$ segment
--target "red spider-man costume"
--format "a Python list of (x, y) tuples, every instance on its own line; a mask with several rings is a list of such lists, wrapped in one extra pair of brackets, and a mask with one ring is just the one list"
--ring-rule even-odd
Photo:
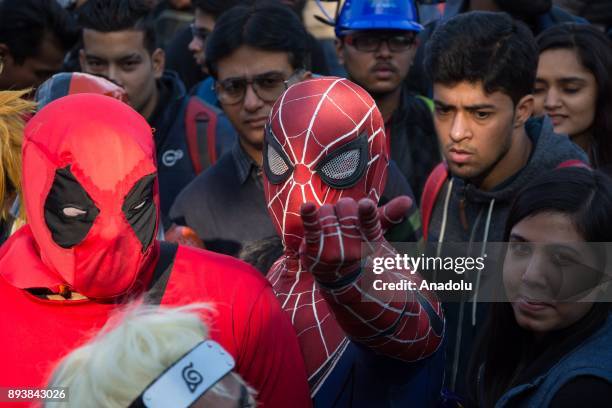
[(144, 291), (150, 289), (145, 298), (168, 306), (209, 301), (217, 311), (208, 318), (212, 336), (236, 358), (237, 370), (258, 392), (258, 401), (265, 407), (310, 406), (304, 367), (295, 335), (288, 319), (281, 310), (269, 284), (253, 269), (237, 260), (208, 252), (155, 241), (159, 217), (159, 205), (154, 146), (151, 130), (144, 119), (128, 105), (106, 96), (81, 94), (67, 96), (50, 103), (31, 119), (26, 127), (23, 151), (23, 185), (28, 224), (13, 235), (0, 250), (0, 355), (3, 365), (0, 375), (0, 386), (13, 388), (42, 387), (56, 362), (103, 326), (115, 308), (133, 299), (141, 299)]
[[(270, 214), (284, 244), (285, 253), (271, 268), (268, 277), (284, 310), (289, 314), (298, 335), (316, 405), (333, 406), (367, 404), (362, 397), (354, 369), (349, 367), (342, 374), (343, 359), (351, 360), (345, 366), (367, 366), (361, 371), (365, 379), (378, 371), (387, 376), (400, 366), (426, 358), (438, 349), (444, 333), (441, 307), (434, 294), (407, 291), (379, 294), (367, 289), (367, 273), (360, 267), (362, 243), (367, 243), (366, 250), (370, 256), (395, 255), (394, 249), (383, 239), (382, 231), (400, 221), (410, 203), (406, 197), (396, 199), (377, 211), (376, 205), (386, 181), (388, 150), (382, 117), (373, 100), (362, 88), (345, 79), (327, 77), (302, 82), (289, 88), (275, 104), (266, 131), (264, 154), (265, 193)], [(385, 281), (392, 282), (404, 279), (420, 282), (418, 274), (391, 271), (379, 276)], [(377, 406), (404, 401), (406, 396), (382, 390)], [(380, 367), (382, 359), (390, 365), (387, 373)], [(346, 390), (348, 381), (355, 382), (351, 390)], [(371, 380), (385, 383), (385, 377)], [(326, 387), (326, 382), (337, 385)]]

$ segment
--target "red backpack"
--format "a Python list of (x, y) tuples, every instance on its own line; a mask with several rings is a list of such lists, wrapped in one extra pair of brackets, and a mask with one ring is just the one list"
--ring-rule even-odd
[(190, 97), (186, 108), (185, 121), (187, 144), (190, 158), (194, 167), (196, 175), (215, 163), (217, 159), (216, 154), (216, 140), (217, 112), (211, 107), (197, 97)]
[[(427, 178), (423, 191), (421, 201), (421, 213), (423, 237), (425, 242), (427, 242), (429, 225), (434, 206), (438, 195), (450, 175), (446, 162), (440, 162), (434, 169)], [(582, 167), (592, 169), (589, 165), (577, 159), (571, 159), (561, 163), (555, 168), (576, 167)]]

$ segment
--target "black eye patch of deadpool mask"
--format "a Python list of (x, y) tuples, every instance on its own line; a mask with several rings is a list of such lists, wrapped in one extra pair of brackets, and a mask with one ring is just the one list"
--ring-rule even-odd
[(156, 174), (150, 174), (140, 179), (132, 188), (125, 198), (122, 208), (128, 222), (135, 232), (135, 233), (142, 245), (142, 252), (145, 252), (153, 240), (156, 223), (156, 208), (153, 199), (153, 191)]
[(100, 211), (84, 189), (71, 172), (70, 166), (56, 170), (53, 183), (44, 205), (44, 211), (45, 221), (52, 234), (53, 240), (62, 248), (70, 248), (80, 243), (87, 235)]

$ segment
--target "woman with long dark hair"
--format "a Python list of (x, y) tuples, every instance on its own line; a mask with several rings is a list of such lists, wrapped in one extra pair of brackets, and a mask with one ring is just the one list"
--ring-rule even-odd
[(518, 194), (510, 211), (505, 232), (505, 240), (508, 244), (500, 277), (501, 301), (492, 305), (488, 320), (479, 340), (468, 374), (473, 403), (482, 407), (556, 407), (581, 405), (590, 407), (609, 406), (612, 399), (612, 321), (607, 284), (612, 261), (604, 243), (612, 241), (612, 181), (603, 173), (582, 168), (562, 168), (542, 175)]
[(612, 162), (612, 43), (605, 34), (590, 25), (582, 24), (563, 24), (548, 28), (536, 38), (540, 55), (534, 92), (535, 98), (535, 111), (537, 115), (547, 114), (552, 120), (556, 133), (566, 134), (589, 154), (591, 162), (595, 167), (611, 166)]

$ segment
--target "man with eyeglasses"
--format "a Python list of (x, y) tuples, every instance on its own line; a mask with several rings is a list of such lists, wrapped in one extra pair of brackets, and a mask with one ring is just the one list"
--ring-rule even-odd
[(159, 182), (163, 227), (167, 230), (170, 226), (168, 215), (171, 205), (178, 194), (201, 170), (206, 168), (231, 146), (235, 138), (235, 133), (230, 123), (219, 110), (194, 97), (189, 97), (182, 82), (174, 72), (165, 70), (165, 55), (163, 50), (157, 47), (153, 16), (147, 0), (89, 0), (79, 11), (79, 19), (83, 29), (83, 48), (80, 52), (80, 63), (84, 72), (105, 77), (126, 89), (130, 105), (142, 115), (154, 129), (159, 171)]
[(171, 210), (170, 215), (175, 224), (192, 227), (204, 242), (207, 249), (233, 255), (237, 255), (243, 244), (276, 235), (266, 207), (261, 178), (261, 172), (264, 126), (275, 101), (289, 86), (311, 76), (306, 68), (307, 54), (305, 29), (293, 11), (284, 5), (268, 4), (264, 6), (237, 6), (226, 12), (219, 18), (212, 33), (208, 37), (206, 47), (206, 64), (209, 72), (215, 80), (215, 91), (223, 110), (237, 131), (239, 139), (230, 152), (219, 159), (217, 163), (198, 177), (181, 192)]
[(245, 2), (247, 0), (192, 0), (192, 4), (194, 9), (194, 21), (190, 26), (192, 39), (187, 46), (197, 64), (204, 73), (207, 73), (205, 62), (206, 39), (214, 28), (216, 20), (220, 17), (220, 15), (234, 6)]
[(353, 0), (345, 2), (337, 19), (335, 28), (337, 52), (340, 61), (344, 66), (350, 79), (364, 88), (373, 96), (384, 118), (387, 135), (391, 146), (391, 158), (395, 161), (413, 189), (417, 198), (419, 198), (427, 176), (433, 168), (440, 160), (440, 156), (430, 109), (425, 100), (404, 90), (402, 84), (407, 75), (417, 49), (417, 34), (422, 28), (417, 21), (416, 8), (411, 0), (395, 0), (384, 2), (378, 2), (371, 0)]
[[(214, 27), (214, 23), (222, 13), (230, 8), (247, 0), (189, 0), (194, 17), (191, 24), (180, 29), (165, 48), (167, 68), (177, 72), (189, 91), (208, 77), (203, 65), (205, 45), (205, 39)], [(194, 91), (189, 93), (196, 94)]]

